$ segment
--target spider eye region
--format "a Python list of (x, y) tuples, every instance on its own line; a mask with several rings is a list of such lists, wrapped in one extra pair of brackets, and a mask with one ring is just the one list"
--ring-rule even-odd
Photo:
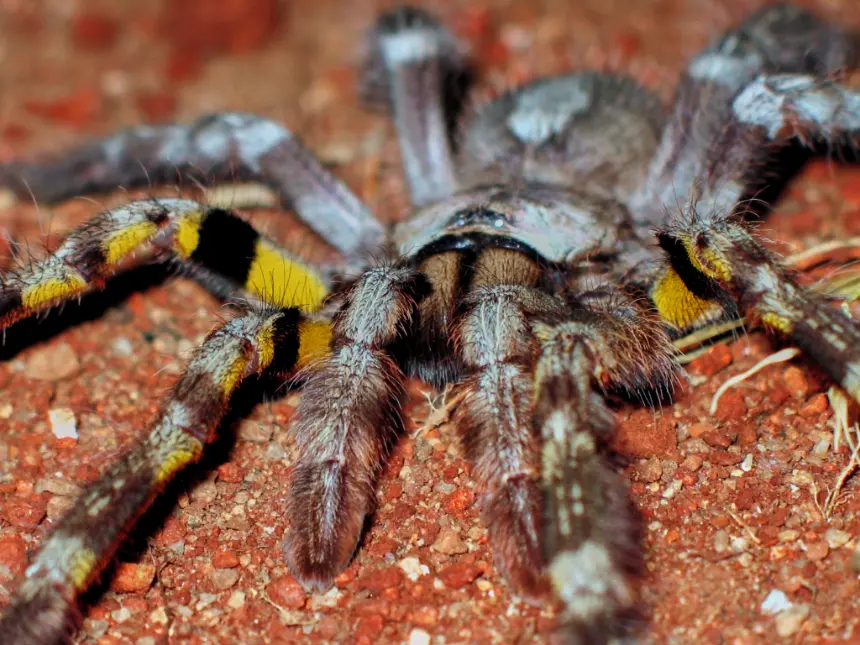
[(485, 227), (489, 226), (496, 229), (502, 229), (512, 224), (510, 217), (506, 214), (493, 209), (482, 207), (474, 207), (461, 210), (455, 213), (451, 218), (449, 226), (455, 226), (459, 228), (478, 227)]

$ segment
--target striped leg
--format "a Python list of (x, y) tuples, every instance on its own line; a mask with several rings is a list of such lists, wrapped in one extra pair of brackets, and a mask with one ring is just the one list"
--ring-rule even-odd
[(244, 379), (268, 369), (287, 374), (299, 363), (306, 363), (313, 358), (313, 352), (299, 345), (300, 336), (305, 336), (310, 324), (296, 309), (275, 311), (250, 311), (228, 322), (210, 334), (199, 349), (163, 406), (160, 414), (142, 441), (106, 470), (100, 479), (88, 487), (43, 543), (0, 622), (0, 643), (7, 645), (44, 645), (57, 642), (65, 634), (76, 598), (87, 589), (110, 559), (136, 520), (171, 479), (187, 465), (199, 459), (207, 442), (211, 441), (234, 390)]
[(322, 276), (255, 231), (250, 224), (228, 211), (210, 208), (191, 200), (158, 199), (134, 202), (100, 214), (70, 234), (53, 255), (44, 260), (15, 269), (0, 278), (0, 328), (104, 285), (105, 281), (133, 255), (149, 247), (164, 250), (182, 265), (197, 273), (212, 290), (225, 296), (243, 289), (256, 299), (275, 307), (298, 307), (305, 311), (317, 310), (328, 292), (328, 285)]
[(54, 160), (14, 162), (0, 167), (0, 187), (8, 187), (21, 197), (51, 203), (88, 193), (113, 191), (118, 188), (148, 187), (153, 183), (173, 183), (184, 178), (205, 182), (238, 178), (259, 180), (276, 191), (285, 207), (294, 209), (303, 220), (329, 243), (348, 256), (376, 250), (383, 241), (383, 227), (350, 190), (326, 170), (296, 136), (279, 124), (259, 116), (239, 113), (221, 113), (202, 117), (191, 124), (170, 124), (132, 128), (76, 149)]
[(544, 510), (543, 549), (555, 597), (562, 603), (558, 641), (575, 645), (604, 645), (610, 641), (633, 608), (637, 597), (629, 579), (639, 563), (636, 526), (622, 480), (611, 468), (604, 453), (615, 422), (599, 391), (609, 387), (641, 394), (646, 387), (670, 387), (673, 371), (669, 341), (655, 321), (646, 319), (633, 306), (614, 300), (571, 312), (569, 319), (553, 324), (535, 323), (535, 332), (541, 345), (535, 380), (534, 424), (543, 442), (541, 463)]
[(857, 42), (853, 35), (827, 24), (805, 10), (789, 4), (778, 4), (761, 10), (692, 60), (680, 83), (673, 112), (641, 188), (628, 203), (634, 218), (644, 230), (664, 224), (667, 214), (696, 200), (701, 216), (725, 217), (732, 212), (747, 186), (750, 171), (763, 159), (762, 151), (785, 144), (794, 132), (793, 125), (816, 126), (802, 132), (811, 136), (831, 136), (834, 129), (848, 126), (845, 113), (837, 111), (850, 102), (845, 93), (830, 86), (814, 86), (807, 100), (782, 113), (789, 118), (787, 124), (774, 117), (788, 102), (787, 90), (796, 91), (802, 83), (780, 80), (780, 75), (811, 75), (805, 78), (827, 79), (858, 62)]
[(764, 248), (743, 222), (731, 220), (715, 223), (695, 220), (677, 225), (661, 234), (661, 244), (669, 253), (672, 271), (679, 279), (675, 296), (656, 300), (664, 318), (671, 320), (686, 285), (710, 283), (712, 293), (724, 293), (735, 301), (741, 314), (777, 333), (788, 337), (810, 356), (856, 400), (860, 403), (860, 324), (829, 304), (826, 299), (797, 284), (789, 271)]
[(449, 125), (451, 115), (446, 113), (452, 98), (446, 95), (452, 81), (464, 74), (464, 65), (459, 47), (453, 36), (430, 15), (416, 8), (402, 7), (381, 16), (371, 36), (370, 55), (365, 72), (365, 92), (367, 100), (387, 103), (393, 113), (399, 140), (403, 163), (411, 191), (413, 205), (423, 205), (450, 196), (456, 191), (458, 183), (452, 158)]
[(357, 546), (366, 517), (374, 509), (376, 476), (388, 447), (400, 425), (400, 405), (405, 394), (402, 372), (386, 350), (408, 327), (416, 311), (416, 300), (426, 294), (428, 287), (422, 275), (411, 269), (387, 266), (371, 269), (345, 294), (343, 307), (334, 320), (331, 357), (316, 365), (305, 386), (293, 428), (297, 444), (296, 465), (287, 499), (287, 512), (291, 522), (284, 546), (287, 563), (292, 574), (309, 590), (320, 591), (330, 587), (335, 576), (347, 565)]

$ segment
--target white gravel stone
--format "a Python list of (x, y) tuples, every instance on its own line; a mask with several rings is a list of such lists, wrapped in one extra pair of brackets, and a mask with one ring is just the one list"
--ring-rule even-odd
[(398, 565), (404, 572), (410, 581), (415, 581), (423, 575), (426, 575), (430, 573), (430, 569), (427, 565), (423, 565), (417, 557), (409, 556), (399, 561)]
[(74, 412), (69, 408), (52, 408), (48, 413), (50, 428), (55, 437), (60, 439), (67, 438), (78, 439), (78, 432), (76, 418)]
[(762, 603), (761, 610), (763, 614), (772, 616), (784, 611), (790, 609), (793, 605), (788, 598), (785, 593), (777, 589), (773, 589), (768, 595)]
[(415, 628), (410, 631), (408, 645), (430, 645), (431, 637), (429, 633), (422, 629), (418, 628)]

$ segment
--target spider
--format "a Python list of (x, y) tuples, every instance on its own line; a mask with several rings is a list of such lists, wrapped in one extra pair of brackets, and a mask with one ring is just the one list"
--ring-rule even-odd
[(44, 541), (0, 622), (0, 643), (43, 645), (61, 640), (78, 597), (91, 586), (143, 511), (181, 470), (198, 459), (214, 436), (239, 384), (258, 374), (302, 384), (303, 393), (292, 429), (298, 451), (285, 507), (292, 524), (283, 543), (287, 567), (308, 591), (325, 591), (351, 560), (374, 504), (377, 475), (402, 425), (403, 380), (414, 375), (437, 387), (453, 383), (463, 397), (454, 418), (482, 493), (481, 510), (499, 569), (517, 594), (559, 604), (558, 642), (596, 645), (636, 637), (628, 617), (635, 609), (636, 525), (621, 480), (610, 466), (607, 445), (614, 423), (609, 401), (617, 395), (647, 400), (670, 393), (678, 373), (671, 336), (718, 319), (741, 315), (798, 345), (856, 400), (860, 400), (860, 329), (850, 318), (805, 287), (762, 245), (740, 210), (764, 153), (794, 139), (839, 141), (860, 130), (860, 95), (833, 79), (856, 62), (855, 37), (792, 5), (774, 5), (749, 17), (694, 58), (684, 73), (671, 111), (630, 78), (582, 72), (544, 79), (509, 92), (478, 109), (455, 130), (450, 91), (469, 69), (460, 45), (438, 21), (420, 9), (402, 8), (383, 14), (372, 31), (364, 85), (367, 97), (386, 106), (393, 115), (414, 213), (389, 230), (283, 126), (255, 115), (221, 112), (193, 123), (136, 127), (84, 146), (53, 161), (16, 162), (0, 168), (0, 184), (43, 202), (181, 177), (212, 181), (238, 175), (264, 182), (343, 258), (337, 265), (311, 265), (231, 212), (188, 199), (148, 199), (105, 211), (69, 234), (56, 253), (8, 272), (0, 283), (0, 327), (4, 328), (102, 286), (131, 256), (143, 250), (176, 263), (221, 297), (251, 304), (206, 336), (142, 439), (87, 489)]

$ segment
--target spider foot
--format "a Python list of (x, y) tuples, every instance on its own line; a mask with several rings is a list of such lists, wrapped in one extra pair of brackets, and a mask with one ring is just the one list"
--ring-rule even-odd
[(540, 540), (541, 522), (541, 493), (536, 481), (525, 476), (508, 478), (504, 485), (488, 494), (482, 503), (484, 524), (491, 527), (490, 539), (496, 565), (512, 587), (527, 600), (537, 602), (545, 599), (550, 589), (546, 578)]
[(365, 519), (372, 510), (371, 498), (367, 491), (372, 489), (372, 482), (358, 482), (342, 465), (335, 462), (300, 465), (294, 474), (288, 504), (288, 515), (294, 519), (284, 542), (284, 551), (289, 571), (308, 592), (324, 592), (332, 586), (334, 579), (348, 564), (357, 547)]

